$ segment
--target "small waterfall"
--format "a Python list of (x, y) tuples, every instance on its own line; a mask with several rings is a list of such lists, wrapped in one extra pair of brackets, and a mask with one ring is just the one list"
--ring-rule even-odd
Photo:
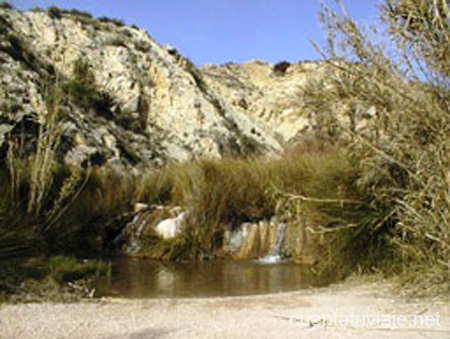
[(137, 220), (133, 220), (135, 223), (133, 235), (130, 240), (130, 245), (129, 249), (128, 249), (130, 253), (135, 253), (139, 252), (142, 246), (141, 242), (142, 236), (142, 234), (145, 228), (148, 224), (152, 216), (151, 213), (147, 212), (139, 218)]
[(287, 223), (282, 222), (278, 224), (277, 230), (276, 239), (273, 251), (273, 254), (266, 255), (262, 257), (255, 260), (255, 262), (262, 264), (272, 264), (281, 262), (283, 258), (282, 257), (280, 253), (281, 250), (285, 239), (285, 235), (287, 226)]
[(132, 221), (128, 223), (122, 231), (116, 238), (113, 243), (120, 244), (125, 240), (125, 252), (129, 254), (133, 254), (138, 253), (142, 246), (141, 241), (142, 234), (145, 228), (149, 223), (152, 217), (152, 213), (149, 211), (145, 211), (139, 213), (135, 215)]
[(275, 244), (273, 252), (273, 255), (279, 255), (279, 253), (281, 249), (284, 242), (285, 235), (287, 226), (287, 223), (282, 222), (281, 224), (280, 222), (277, 228), (277, 235)]

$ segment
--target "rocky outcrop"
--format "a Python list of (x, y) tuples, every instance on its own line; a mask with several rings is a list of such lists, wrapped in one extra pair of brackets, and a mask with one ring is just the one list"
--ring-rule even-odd
[(243, 223), (233, 230), (228, 227), (224, 227), (224, 237), (221, 250), (220, 251), (221, 255), (231, 257), (236, 259), (257, 258), (274, 252), (277, 234), (278, 222), (276, 218), (272, 218), (272, 220), (262, 220), (256, 223)]
[(182, 228), (187, 218), (187, 212), (182, 212), (174, 218), (165, 219), (160, 222), (156, 225), (155, 230), (158, 236), (165, 240), (174, 238), (182, 232)]
[[(116, 223), (115, 228), (119, 230), (112, 244), (115, 247), (120, 247), (127, 255), (142, 255), (143, 251), (147, 250), (159, 241), (173, 238), (180, 234), (183, 219), (185, 218), (185, 214), (180, 207), (174, 207), (158, 205), (150, 205), (140, 203), (136, 204), (130, 220), (125, 224), (120, 219)], [(149, 244), (149, 239), (157, 240)], [(175, 227), (174, 229), (172, 221), (175, 221)], [(156, 256), (160, 255), (158, 252)]]
[[(337, 84), (352, 76), (352, 72), (344, 71), (359, 66), (336, 60), (320, 61), (301, 61), (296, 63), (282, 62), (275, 65), (261, 61), (256, 60), (241, 64), (229, 63), (222, 65), (206, 65), (200, 68), (207, 84), (217, 92), (236, 111), (253, 118), (270, 130), (274, 138), (287, 150), (297, 147), (302, 151), (319, 151), (328, 146), (347, 143), (349, 140), (347, 131), (357, 131), (369, 137), (373, 136), (373, 131), (370, 122), (376, 114), (375, 107), (365, 107), (363, 103), (356, 102), (344, 97), (340, 100), (327, 100), (330, 91), (334, 91)], [(259, 133), (254, 129), (254, 135)]]
[[(80, 164), (88, 160), (99, 162), (113, 162), (135, 167), (139, 164), (157, 164), (169, 159), (183, 160), (199, 157), (219, 157), (230, 154), (265, 153), (278, 153), (282, 146), (265, 127), (252, 117), (235, 110), (212, 88), (205, 83), (203, 76), (196, 67), (173, 48), (159, 46), (144, 30), (63, 12), (57, 19), (44, 12), (22, 12), (2, 9), (0, 13), (1, 26), (0, 39), (0, 81), (1, 85), (0, 102), (0, 143), (3, 144), (7, 135), (27, 121), (32, 121), (38, 125), (44, 121), (47, 110), (48, 83), (65, 85), (74, 79), (74, 68), (77, 62), (87, 65), (87, 72), (92, 75), (96, 93), (81, 93), (76, 100), (65, 100), (60, 103), (64, 115), (62, 156), (67, 162)], [(79, 86), (65, 86), (78, 91)]]
[[(284, 258), (290, 258), (300, 262), (309, 260), (306, 256), (308, 239), (306, 228), (317, 227), (317, 221), (305, 215), (301, 222), (295, 216), (286, 221), (285, 217), (281, 219), (275, 216), (268, 220), (264, 219), (254, 222), (243, 222), (234, 226), (224, 224), (219, 227), (220, 231), (212, 253), (204, 254), (212, 257), (239, 259), (259, 259), (261, 263), (268, 263), (277, 262)], [(170, 259), (170, 249), (174, 242), (183, 238), (185, 228), (188, 224), (188, 213), (181, 207), (177, 206), (149, 205), (137, 203), (131, 215), (116, 221), (114, 229), (121, 229), (108, 248), (114, 247), (119, 248), (127, 255), (157, 259)], [(125, 224), (122, 220), (128, 220)]]
[[(59, 101), (64, 117), (60, 155), (67, 163), (82, 165), (88, 163), (100, 164), (109, 163), (136, 168), (142, 165), (162, 165), (167, 159), (184, 160), (200, 157), (217, 157), (252, 153), (277, 154), (298, 135), (312, 128), (315, 119), (305, 113), (297, 92), (312, 79), (323, 77), (330, 70), (324, 62), (308, 62), (295, 64), (283, 63), (273, 65), (258, 61), (241, 64), (209, 65), (197, 68), (174, 48), (160, 46), (143, 29), (121, 25), (114, 21), (100, 20), (68, 12), (61, 12), (58, 16), (44, 12), (23, 12), (0, 9), (1, 28), (0, 33), (0, 148), (9, 134), (19, 133), (23, 126), (36, 134), (39, 125), (45, 122), (50, 84), (62, 86), (68, 99)], [(85, 73), (74, 83), (77, 62), (86, 65)]]
[[(312, 130), (316, 124), (314, 117), (309, 114), (299, 96), (305, 86), (314, 80), (326, 79), (327, 73), (333, 71), (330, 65), (321, 61), (315, 61), (294, 63), (282, 62), (275, 65), (261, 61), (255, 60), (242, 64), (206, 65), (201, 68), (207, 83), (213, 88), (237, 111), (247, 115), (257, 120), (271, 130), (275, 138), (284, 146), (293, 143), (298, 135), (306, 133)], [(257, 135), (257, 130), (252, 132)]]
[(97, 19), (76, 11), (45, 12), (41, 11), (23, 12), (0, 8), (0, 157), (5, 156), (8, 137), (26, 134), (27, 140), (35, 139), (40, 127), (48, 122), (49, 102), (55, 105), (54, 90), (59, 87), (62, 96), (57, 102), (61, 123), (57, 130), (62, 133), (58, 151), (59, 157), (67, 163), (83, 166), (109, 164), (138, 171), (142, 167), (163, 165), (168, 159), (181, 161), (194, 158), (257, 154), (277, 155), (302, 136), (314, 130), (318, 124), (314, 115), (309, 113), (299, 95), (303, 87), (313, 80), (325, 80), (334, 72), (329, 63), (318, 61), (273, 64), (257, 61), (240, 64), (208, 65), (198, 68), (171, 46), (161, 47), (142, 29), (123, 25), (115, 20)]

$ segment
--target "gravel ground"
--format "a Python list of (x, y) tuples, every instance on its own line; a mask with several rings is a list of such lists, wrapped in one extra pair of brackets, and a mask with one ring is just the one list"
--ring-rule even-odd
[[(392, 295), (388, 283), (345, 283), (328, 287), (288, 293), (242, 297), (191, 299), (151, 299), (143, 300), (107, 299), (69, 304), (55, 304), (51, 303), (3, 305), (0, 310), (0, 338), (208, 338), (380, 338), (450, 338), (450, 298), (443, 296), (431, 299), (406, 299)], [(395, 322), (397, 328), (391, 329)]]

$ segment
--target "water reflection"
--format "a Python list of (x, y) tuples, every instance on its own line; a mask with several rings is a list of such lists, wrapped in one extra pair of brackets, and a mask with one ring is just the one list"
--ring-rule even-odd
[(251, 261), (213, 261), (197, 263), (173, 263), (127, 258), (118, 258), (113, 260), (113, 269), (111, 277), (101, 282), (99, 289), (101, 295), (126, 297), (131, 298), (178, 297), (197, 297), (230, 296), (273, 293), (296, 290), (318, 285), (318, 281), (311, 276), (305, 267), (288, 262), (275, 265), (258, 265)]

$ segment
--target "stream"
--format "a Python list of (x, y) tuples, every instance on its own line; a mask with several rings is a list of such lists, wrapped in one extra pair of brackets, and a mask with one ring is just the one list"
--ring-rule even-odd
[(117, 257), (112, 259), (112, 272), (111, 276), (100, 281), (97, 292), (102, 296), (130, 298), (178, 298), (240, 296), (275, 293), (291, 291), (324, 285), (310, 271), (307, 267), (287, 261), (280, 262), (276, 264), (266, 265), (254, 261), (218, 260), (192, 263), (166, 262), (151, 260), (138, 259), (127, 257)]

